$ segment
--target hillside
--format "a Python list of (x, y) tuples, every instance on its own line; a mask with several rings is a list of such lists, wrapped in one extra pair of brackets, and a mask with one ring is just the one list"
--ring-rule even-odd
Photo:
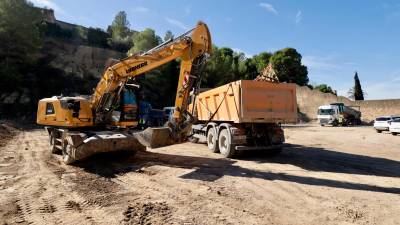
[(0, 118), (15, 117), (15, 115), (21, 116), (28, 115), (36, 109), (37, 100), (44, 96), (84, 94), (90, 94), (102, 74), (108, 59), (119, 59), (126, 56), (125, 52), (113, 50), (109, 47), (101, 47), (101, 43), (90, 37), (102, 37), (104, 41), (107, 34), (99, 29), (89, 28), (60, 21), (55, 18), (53, 10), (47, 9), (39, 9), (42, 16), (42, 28), (44, 32), (39, 50), (34, 56), (32, 60), (34, 63), (27, 68), (18, 88), (14, 88), (9, 92), (3, 92), (0, 95)]

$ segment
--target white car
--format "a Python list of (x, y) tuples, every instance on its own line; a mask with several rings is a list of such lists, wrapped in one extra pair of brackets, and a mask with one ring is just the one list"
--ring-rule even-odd
[(377, 117), (374, 122), (374, 127), (377, 132), (380, 133), (383, 131), (389, 131), (389, 126), (392, 120), (399, 119), (400, 117), (396, 116), (383, 116), (381, 117)]
[(393, 134), (391, 135), (395, 135), (400, 134), (400, 118), (396, 118), (398, 119), (395, 119), (391, 121), (389, 127), (389, 131)]

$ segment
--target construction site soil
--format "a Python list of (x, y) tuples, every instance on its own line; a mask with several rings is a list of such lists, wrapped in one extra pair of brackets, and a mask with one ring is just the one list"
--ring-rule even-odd
[(387, 134), (378, 134), (370, 127), (320, 127), (313, 125), (285, 127), (286, 139), (288, 144), (280, 155), (273, 157), (261, 152), (248, 152), (235, 159), (224, 159), (219, 154), (211, 153), (204, 144), (187, 143), (156, 149), (152, 149), (132, 155), (121, 153), (99, 155), (71, 166), (64, 165), (61, 161), (61, 156), (50, 154), (47, 133), (41, 129), (16, 129), (3, 124), (0, 129), (0, 224), (274, 224), (400, 224), (400, 137)]

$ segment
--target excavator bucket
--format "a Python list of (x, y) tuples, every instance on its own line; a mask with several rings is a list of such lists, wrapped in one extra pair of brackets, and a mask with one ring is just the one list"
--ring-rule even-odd
[(175, 143), (171, 129), (167, 127), (159, 127), (157, 128), (147, 128), (146, 130), (132, 133), (116, 131), (99, 131), (77, 132), (70, 132), (61, 130), (58, 137), (62, 137), (61, 145), (63, 145), (58, 147), (63, 150), (63, 160), (67, 165), (87, 158), (98, 153), (121, 151), (125, 151), (134, 153), (138, 151), (144, 151), (146, 147), (155, 148), (171, 145)]
[(136, 138), (138, 142), (147, 147), (154, 148), (156, 148), (171, 145), (175, 143), (173, 135), (170, 128), (168, 127), (156, 127), (154, 128), (148, 128), (143, 131), (139, 132), (133, 134)]
[(81, 160), (89, 157), (98, 153), (105, 152), (126, 151), (134, 153), (138, 151), (145, 151), (145, 146), (138, 142), (137, 138), (133, 135), (126, 133), (111, 131), (101, 131), (99, 132), (95, 132), (91, 134), (85, 133), (70, 133), (67, 138), (68, 144), (65, 149), (64, 158), (65, 163), (69, 164), (73, 162)]

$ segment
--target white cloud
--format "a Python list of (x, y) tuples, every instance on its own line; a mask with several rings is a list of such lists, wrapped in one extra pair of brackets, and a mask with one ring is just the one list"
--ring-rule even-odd
[(278, 14), (278, 12), (274, 7), (274, 6), (268, 3), (262, 2), (264, 3), (260, 3), (259, 6), (267, 10), (267, 11), (272, 13), (276, 15)]
[(29, 0), (35, 5), (41, 7), (51, 8), (52, 9), (59, 13), (64, 14), (65, 14), (65, 11), (57, 5), (54, 1), (50, 0)]
[(185, 30), (189, 30), (189, 27), (182, 22), (178, 20), (167, 17), (164, 19), (171, 25), (179, 28)]
[(300, 23), (303, 17), (302, 12), (303, 11), (299, 10), (296, 15), (295, 19), (295, 23), (298, 24)]
[(317, 57), (309, 55), (305, 56), (302, 59), (303, 64), (307, 66), (309, 68), (319, 70), (323, 70), (336, 69), (340, 67), (340, 66), (332, 62), (332, 57)]
[(141, 6), (137, 7), (136, 7), (132, 9), (132, 12), (139, 13), (146, 13), (150, 11), (150, 9), (145, 7), (139, 7)]

